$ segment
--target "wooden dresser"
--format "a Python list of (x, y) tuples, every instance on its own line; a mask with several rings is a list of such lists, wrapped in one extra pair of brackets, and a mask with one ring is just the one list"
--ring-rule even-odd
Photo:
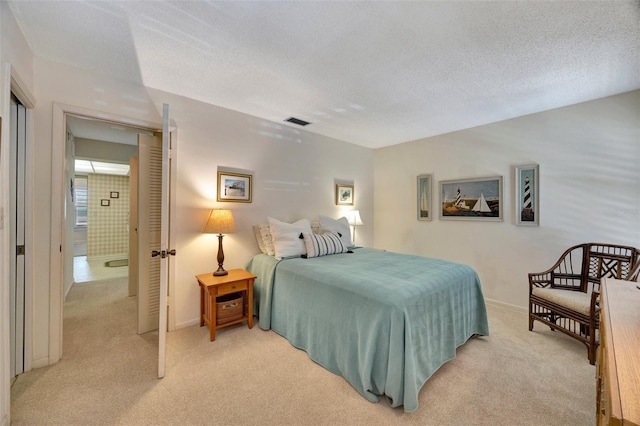
[(604, 278), (601, 287), (600, 342), (596, 374), (597, 384), (597, 425), (640, 426), (640, 290), (636, 286), (640, 283)]

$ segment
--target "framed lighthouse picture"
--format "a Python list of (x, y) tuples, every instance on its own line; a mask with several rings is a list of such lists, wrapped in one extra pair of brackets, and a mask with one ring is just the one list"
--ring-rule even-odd
[(503, 176), (491, 176), (489, 177), (448, 180), (439, 182), (440, 204), (440, 220), (463, 220), (486, 221), (503, 221)]
[(515, 207), (515, 218), (516, 225), (523, 226), (539, 226), (540, 209), (539, 202), (539, 164), (532, 164), (530, 165), (515, 166), (515, 198), (516, 202)]

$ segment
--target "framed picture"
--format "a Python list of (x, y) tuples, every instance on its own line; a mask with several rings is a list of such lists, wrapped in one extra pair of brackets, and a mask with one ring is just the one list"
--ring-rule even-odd
[(503, 221), (503, 180), (501, 176), (439, 181), (440, 203), (440, 220), (470, 220)]
[(119, 192), (115, 191), (111, 191), (110, 194), (110, 198), (116, 199), (119, 198)]
[(101, 199), (101, 206), (110, 206), (110, 200), (108, 199)]
[(530, 165), (515, 166), (515, 210), (516, 225), (525, 226), (539, 226), (539, 164), (532, 164)]
[(217, 196), (217, 201), (222, 202), (243, 202), (252, 203), (252, 176), (247, 174), (243, 174), (218, 171)]
[(354, 206), (354, 186), (352, 185), (340, 184), (336, 184), (336, 205), (345, 205)]
[(421, 221), (430, 221), (432, 218), (431, 199), (432, 201), (432, 178), (430, 174), (417, 175), (417, 219)]

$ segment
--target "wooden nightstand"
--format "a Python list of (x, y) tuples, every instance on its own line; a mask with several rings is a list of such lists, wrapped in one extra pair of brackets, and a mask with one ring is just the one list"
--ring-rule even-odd
[[(201, 274), (196, 276), (200, 287), (200, 324), (201, 328), (206, 322), (210, 329), (210, 341), (214, 341), (217, 329), (240, 323), (246, 321), (250, 330), (253, 326), (253, 284), (256, 277), (243, 269), (234, 269), (228, 271), (228, 275), (222, 276), (215, 276), (211, 273)], [(239, 292), (244, 292), (243, 314), (241, 318), (222, 324), (217, 324), (216, 306), (218, 297)]]

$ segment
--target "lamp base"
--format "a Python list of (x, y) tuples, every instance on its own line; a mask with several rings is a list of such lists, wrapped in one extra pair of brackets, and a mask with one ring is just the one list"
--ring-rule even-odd
[(218, 252), (217, 256), (218, 268), (213, 274), (213, 276), (223, 276), (228, 275), (228, 272), (223, 268), (224, 256), (222, 241), (223, 241), (223, 235), (219, 233), (218, 238), (219, 245), (218, 248)]
[(228, 273), (227, 271), (223, 269), (221, 270), (219, 269), (213, 273), (213, 276), (223, 276), (228, 275)]

